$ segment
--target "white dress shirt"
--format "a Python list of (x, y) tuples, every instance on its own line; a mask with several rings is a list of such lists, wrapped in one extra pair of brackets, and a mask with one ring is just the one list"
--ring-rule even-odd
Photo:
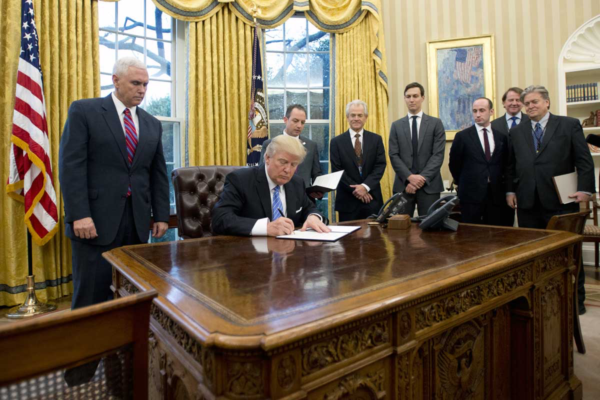
[[(362, 130), (360, 132), (356, 132), (349, 128), (349, 130), (351, 141), (352, 147), (355, 148), (355, 144), (357, 139), (356, 134), (360, 135), (359, 136), (358, 140), (359, 140), (361, 145), (361, 149), (363, 149), (363, 143), (364, 129), (360, 129)], [(363, 183), (361, 185), (365, 187), (368, 193), (369, 191), (370, 193), (370, 187)]]
[(411, 139), (412, 137), (412, 124), (413, 120), (412, 118), (413, 116), (417, 116), (417, 121), (416, 119), (417, 125), (417, 136), (419, 139), (421, 120), (422, 122), (423, 113), (421, 110), (419, 113), (415, 114), (408, 113), (409, 131), (410, 129)]
[(537, 122), (538, 124), (539, 122), (544, 133), (545, 133), (547, 123), (548, 123), (550, 112), (547, 112), (545, 116), (540, 119), (542, 120), (535, 122), (537, 121), (531, 120), (532, 128), (532, 130), (535, 131)]
[[(484, 128), (487, 130), (487, 135), (490, 148), (490, 155), (492, 155), (494, 151), (495, 147), (495, 143), (491, 127), (491, 124), (488, 124), (488, 126)], [(480, 142), (485, 154), (485, 148), (484, 135), (483, 131), (484, 127), (477, 124), (475, 124)]]
[[(258, 220), (257, 220), (251, 232), (251, 236), (267, 236), (267, 226), (270, 221), (270, 218), (263, 218)], [(279, 185), (279, 195), (282, 206), (281, 212), (283, 212), (283, 217), (287, 217), (286, 200), (285, 189), (283, 185)], [(273, 200), (274, 190), (277, 185), (269, 176), (267, 171), (267, 167), (265, 164), (265, 172), (268, 182), (270, 195), (271, 205), (273, 204)]]
[[(117, 98), (113, 91), (112, 98), (114, 103), (125, 135), (124, 115), (124, 111), (127, 107)], [(138, 138), (140, 134), (139, 125), (139, 119), (137, 115), (137, 106), (133, 106), (135, 107), (130, 108), (131, 115), (135, 126)]]

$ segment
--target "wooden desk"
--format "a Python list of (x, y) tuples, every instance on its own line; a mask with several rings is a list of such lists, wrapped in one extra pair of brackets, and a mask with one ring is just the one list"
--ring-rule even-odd
[(159, 294), (152, 307), (150, 363), (151, 398), (202, 398), (259, 399), (263, 398), (358, 399), (503, 399), (582, 398), (581, 382), (573, 373), (572, 317), (574, 246), (581, 237), (563, 232), (461, 225), (458, 232), (422, 232), (416, 225), (407, 231), (392, 231), (364, 224), (361, 230), (335, 243), (299, 242), (260, 238), (216, 237), (120, 248), (104, 254), (114, 267), (114, 289), (119, 296), (155, 288)]

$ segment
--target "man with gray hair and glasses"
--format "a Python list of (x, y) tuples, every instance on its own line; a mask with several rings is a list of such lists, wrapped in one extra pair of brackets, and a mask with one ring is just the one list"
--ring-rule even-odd
[(366, 218), (373, 214), (377, 214), (383, 203), (380, 183), (386, 168), (385, 152), (381, 136), (377, 134), (364, 129), (368, 114), (367, 104), (360, 100), (354, 100), (346, 105), (346, 114), (350, 129), (332, 139), (330, 143), (330, 159), (332, 172), (344, 170), (343, 175), (336, 192), (335, 209), (339, 214), (340, 222)]

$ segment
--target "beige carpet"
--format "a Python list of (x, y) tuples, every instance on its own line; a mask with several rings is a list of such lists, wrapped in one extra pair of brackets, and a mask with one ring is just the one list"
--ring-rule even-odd
[(587, 352), (583, 355), (574, 350), (574, 361), (575, 373), (583, 383), (583, 399), (588, 400), (596, 400), (600, 399), (600, 285), (592, 285), (586, 284), (586, 299), (585, 303), (587, 310), (586, 314), (580, 316), (580, 321)]

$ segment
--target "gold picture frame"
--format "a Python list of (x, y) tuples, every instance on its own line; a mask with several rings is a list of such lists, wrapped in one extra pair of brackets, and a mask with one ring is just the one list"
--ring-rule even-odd
[(452, 141), (457, 132), (473, 124), (471, 108), (473, 101), (479, 97), (486, 97), (494, 101), (495, 97), (495, 68), (494, 43), (492, 35), (481, 36), (448, 40), (430, 41), (427, 47), (429, 95), (429, 114), (441, 119), (446, 130), (446, 141)]

